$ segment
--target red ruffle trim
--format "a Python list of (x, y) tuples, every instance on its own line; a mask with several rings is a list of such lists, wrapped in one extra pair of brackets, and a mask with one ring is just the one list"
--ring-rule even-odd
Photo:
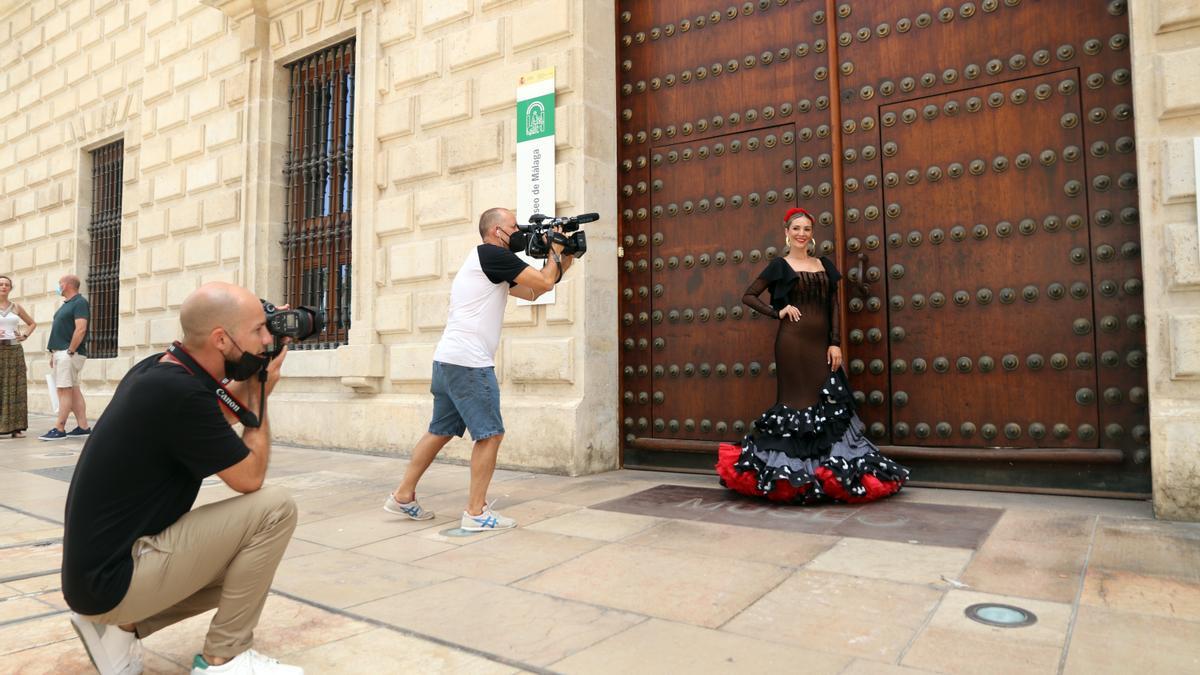
[[(778, 480), (770, 491), (765, 494), (756, 487), (756, 475), (754, 471), (740, 472), (734, 467), (742, 452), (742, 446), (728, 443), (720, 443), (716, 470), (726, 487), (740, 493), (752, 496), (765, 497), (769, 500), (780, 502), (794, 502), (809, 489), (809, 485), (794, 486), (786, 480)], [(892, 495), (900, 489), (902, 484), (898, 481), (882, 481), (872, 475), (863, 475), (860, 480), (867, 493), (857, 496), (851, 496), (830, 469), (819, 466), (815, 471), (815, 478), (819, 480), (827, 497), (840, 502), (854, 504), (870, 502)]]

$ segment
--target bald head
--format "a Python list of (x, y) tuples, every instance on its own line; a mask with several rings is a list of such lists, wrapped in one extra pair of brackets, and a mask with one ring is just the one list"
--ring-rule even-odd
[(60, 282), (64, 288), (70, 288), (76, 291), (80, 290), (81, 280), (77, 275), (72, 274), (68, 274), (61, 277)]
[(248, 290), (238, 286), (222, 282), (212, 282), (203, 285), (185, 299), (181, 308), (180, 315), (184, 344), (190, 348), (201, 348), (215, 329), (220, 327), (228, 331), (239, 331), (245, 323), (260, 319), (263, 315), (261, 303), (255, 295)]
[(511, 210), (501, 207), (495, 207), (484, 211), (479, 220), (479, 232), (482, 239), (486, 239), (495, 228), (505, 226), (511, 218), (515, 223), (515, 217)]

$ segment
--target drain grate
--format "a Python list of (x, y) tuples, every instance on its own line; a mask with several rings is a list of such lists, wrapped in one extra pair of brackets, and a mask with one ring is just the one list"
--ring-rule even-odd
[(972, 620), (986, 625), (1007, 628), (1018, 628), (1032, 625), (1037, 622), (1037, 617), (1033, 612), (1016, 606), (993, 603), (978, 603), (967, 607), (964, 611), (965, 615)]

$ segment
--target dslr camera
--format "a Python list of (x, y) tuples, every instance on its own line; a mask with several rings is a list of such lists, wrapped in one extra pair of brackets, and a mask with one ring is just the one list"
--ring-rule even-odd
[(282, 351), (282, 338), (289, 337), (296, 342), (307, 339), (323, 330), (325, 324), (324, 313), (312, 307), (304, 306), (286, 310), (281, 310), (268, 301), (261, 300), (266, 317), (266, 326), (269, 333), (275, 337), (275, 342), (272, 348), (266, 352), (269, 359)]
[[(552, 217), (541, 214), (531, 215), (529, 224), (521, 224), (517, 226), (519, 231), (526, 234), (525, 254), (532, 258), (543, 259), (548, 258), (551, 243), (558, 243), (563, 245), (562, 255), (572, 255), (579, 259), (586, 253), (587, 245), (585, 233), (579, 229), (583, 223), (593, 222), (599, 219), (598, 213), (587, 213), (576, 216)], [(561, 227), (561, 232), (554, 230)]]

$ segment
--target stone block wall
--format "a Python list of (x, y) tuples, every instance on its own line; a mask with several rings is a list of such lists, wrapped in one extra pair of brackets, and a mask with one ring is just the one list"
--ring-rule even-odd
[[(293, 352), (271, 410), (277, 436), (297, 443), (405, 452), (428, 425), (430, 356), (445, 324), (450, 284), (466, 253), (479, 241), (475, 221), (488, 206), (515, 206), (515, 89), (519, 75), (553, 65), (558, 93), (557, 212), (599, 211), (606, 217), (588, 230), (590, 253), (569, 272), (553, 306), (508, 307), (498, 362), (509, 439), (500, 459), (505, 464), (574, 474), (610, 468), (616, 464), (616, 292), (613, 3), (576, 0), (31, 0), (0, 11), (0, 270), (13, 272), (18, 298), (44, 326), (28, 348), (32, 377), (40, 379), (49, 368), (44, 349), (57, 278), (68, 270), (86, 274), (91, 149), (120, 138), (125, 144), (118, 358), (89, 360), (84, 381), (93, 413), (98, 413), (129, 366), (177, 338), (179, 303), (202, 282), (219, 279), (246, 285), (264, 297), (281, 298), (282, 169), (287, 137), (287, 63), (352, 37), (356, 40), (353, 323), (348, 344), (336, 350)], [(450, 456), (469, 458), (469, 444), (457, 441), (446, 449)], [(46, 410), (45, 394), (32, 386), (34, 410)]]
[(1134, 75), (1133, 79), (1139, 166), (1143, 256), (1145, 276), (1154, 498), (1156, 514), (1167, 519), (1200, 520), (1200, 246), (1196, 186), (1197, 170), (1193, 141), (1200, 136), (1200, 5), (1191, 0), (1157, 0), (1130, 3)]

